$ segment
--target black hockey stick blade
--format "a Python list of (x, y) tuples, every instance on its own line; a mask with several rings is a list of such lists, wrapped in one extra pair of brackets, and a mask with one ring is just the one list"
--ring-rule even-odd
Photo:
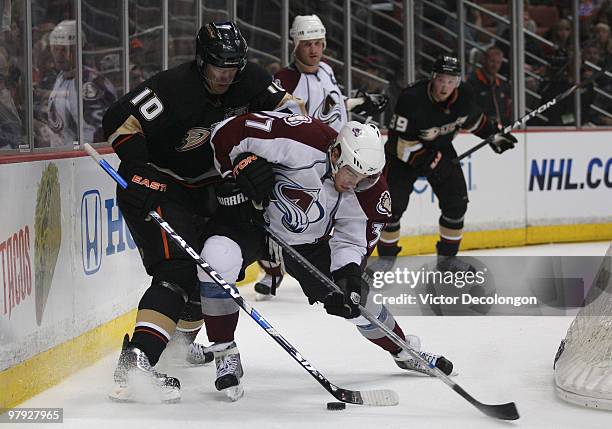
[[(365, 308), (360, 305), (361, 315), (382, 331), (387, 338), (406, 351), (415, 359), (422, 361), (423, 365), (429, 365), (433, 372), (433, 375), (439, 379), (473, 405), (480, 411), (486, 415), (495, 418), (506, 420), (515, 420), (519, 418), (518, 412), (514, 403), (499, 404), (493, 405), (484, 404), (478, 401), (470, 395), (454, 381), (437, 367), (433, 367), (421, 356), (407, 345), (405, 341), (398, 336), (385, 325), (381, 322)], [(268, 225), (259, 223), (259, 226), (264, 229), (275, 242), (291, 257), (323, 284), (333, 291), (339, 291), (339, 287), (321, 272), (309, 261), (298, 252), (281, 237), (272, 230)]]
[(515, 403), (511, 402), (503, 404), (499, 404), (491, 405), (482, 403), (474, 398), (458, 385), (456, 384), (452, 386), (455, 391), (478, 409), (486, 415), (495, 418), (505, 420), (516, 420), (520, 417)]

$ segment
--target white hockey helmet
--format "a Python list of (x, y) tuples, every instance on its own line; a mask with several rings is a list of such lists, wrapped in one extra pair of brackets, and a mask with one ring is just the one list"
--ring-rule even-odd
[(379, 129), (373, 124), (364, 124), (354, 121), (349, 121), (343, 126), (339, 132), (335, 142), (330, 148), (330, 153), (335, 148), (339, 148), (340, 152), (339, 157), (335, 164), (332, 161), (332, 171), (334, 176), (340, 168), (347, 166), (356, 172), (365, 176), (359, 183), (355, 189), (356, 193), (370, 188), (377, 182), (382, 172), (385, 165), (385, 158), (384, 147)]
[[(77, 44), (76, 43), (77, 34), (76, 29), (76, 20), (66, 20), (59, 22), (51, 32), (49, 36), (49, 41), (50, 45), (72, 46)], [(84, 42), (84, 34), (83, 36), (83, 44)]]
[(295, 48), (296, 48), (301, 40), (310, 40), (323, 39), (323, 47), (326, 48), (326, 40), (325, 42), (326, 31), (325, 27), (318, 16), (313, 14), (314, 15), (299, 15), (295, 17), (290, 32), (290, 36), (293, 40)]

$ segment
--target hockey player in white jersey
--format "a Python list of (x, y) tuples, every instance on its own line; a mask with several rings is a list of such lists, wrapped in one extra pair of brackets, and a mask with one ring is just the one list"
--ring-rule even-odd
[[(73, 146), (74, 142), (79, 140), (78, 123), (78, 103), (76, 63), (76, 20), (66, 20), (59, 23), (50, 33), (49, 38), (50, 48), (58, 74), (49, 98), (48, 107), (48, 125), (57, 137), (51, 140), (50, 145)], [(83, 66), (83, 80), (81, 97), (83, 105), (83, 137), (86, 142), (100, 142), (105, 140), (102, 127), (102, 119), (106, 110), (117, 98), (115, 89), (111, 82), (91, 67)]]
[[(287, 257), (283, 258), (287, 272), (297, 279), (310, 304), (322, 302), (327, 313), (345, 318), (356, 326), (363, 336), (391, 354), (399, 368), (431, 374), (431, 369), (412, 359), (408, 353), (399, 348), (360, 314), (359, 304), (363, 305), (399, 336), (406, 338), (393, 316), (385, 307), (368, 298), (368, 286), (362, 279), (362, 267), (369, 250), (375, 245), (390, 213), (390, 201), (386, 183), (381, 174), (386, 161), (378, 127), (349, 121), (338, 133), (326, 124), (310, 116), (261, 111), (226, 120), (215, 129), (211, 137), (215, 166), (221, 175), (236, 185), (234, 195), (225, 194), (218, 202), (228, 210), (255, 215), (252, 202), (265, 207), (265, 216), (272, 230), (282, 237), (322, 272), (333, 279), (344, 293), (332, 292), (317, 280), (299, 263)], [(206, 350), (214, 352), (217, 369), (216, 389), (226, 392), (230, 399), (237, 400), (242, 394), (241, 378), (243, 371), (234, 335), (238, 319), (238, 305), (203, 271), (199, 270), (202, 305), (208, 338), (213, 344)], [(238, 222), (222, 210), (217, 230), (207, 237), (201, 255), (228, 283), (234, 283), (245, 266), (262, 257), (266, 246), (262, 230), (256, 226)], [(443, 357), (421, 351), (425, 359), (449, 375), (453, 364)], [(420, 339), (410, 334), (406, 340), (415, 349), (420, 349)], [(359, 194), (367, 190), (370, 198), (359, 198)]]
[[(332, 68), (321, 59), (326, 47), (326, 30), (318, 15), (300, 15), (295, 17), (290, 32), (294, 46), (292, 63), (275, 74), (275, 82), (298, 98), (302, 100), (307, 114), (322, 121), (338, 131), (344, 126), (348, 119), (348, 111), (363, 116), (374, 116), (384, 111), (389, 98), (383, 94), (375, 94), (359, 93), (353, 98), (346, 98), (339, 87)], [(265, 272), (264, 277), (255, 285), (256, 295), (256, 300), (266, 300), (272, 298), (275, 288), (279, 285), (283, 275), (280, 267), (270, 266), (261, 260), (260, 264)]]

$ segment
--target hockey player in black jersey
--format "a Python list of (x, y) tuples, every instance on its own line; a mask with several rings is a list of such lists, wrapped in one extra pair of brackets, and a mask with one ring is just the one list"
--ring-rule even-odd
[[(135, 328), (131, 340), (126, 337), (115, 374), (116, 386), (109, 396), (117, 401), (133, 399), (127, 374), (132, 370), (143, 372), (160, 390), (162, 401), (177, 401), (180, 397), (180, 385), (177, 379), (156, 372), (153, 368), (176, 329), (181, 312), (191, 306), (197, 318), (201, 317), (196, 265), (168, 240), (164, 232), (153, 222), (147, 221), (147, 212), (154, 210), (161, 214), (193, 248), (200, 249), (202, 243), (198, 242), (207, 221), (217, 208), (213, 183), (219, 179), (213, 165), (213, 155), (209, 140), (213, 125), (233, 116), (251, 111), (272, 110), (281, 105), (291, 96), (273, 83), (271, 77), (262, 67), (247, 61), (247, 44), (234, 22), (205, 24), (197, 34), (195, 59), (169, 70), (160, 72), (135, 88), (110, 107), (103, 119), (105, 136), (121, 160), (119, 172), (128, 182), (127, 190), (117, 187), (117, 201), (132, 235), (138, 246), (144, 266), (152, 281), (139, 303)], [(186, 320), (182, 330), (197, 329), (201, 322)]]
[[(466, 182), (460, 165), (451, 161), (458, 156), (451, 142), (460, 130), (466, 130), (484, 139), (499, 132), (498, 124), (490, 121), (477, 105), (469, 85), (461, 82), (461, 71), (458, 59), (451, 56), (441, 56), (435, 61), (430, 79), (418, 81), (401, 92), (389, 125), (389, 136), (386, 144), (387, 160), (387, 176), (392, 202), (392, 218), (385, 228), (378, 244), (379, 255), (394, 258), (402, 249), (397, 245), (400, 237), (400, 219), (407, 207), (414, 183), (418, 177), (426, 177), (439, 201), (441, 212), (439, 223), (440, 238), (436, 245), (438, 257), (438, 268), (442, 270), (454, 270), (459, 262), (454, 258), (459, 249), (468, 201)], [(511, 134), (497, 134), (490, 146), (498, 155), (514, 147), (516, 140)]]

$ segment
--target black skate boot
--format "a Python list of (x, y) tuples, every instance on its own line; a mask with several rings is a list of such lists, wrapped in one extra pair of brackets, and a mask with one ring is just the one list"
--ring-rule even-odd
[(215, 386), (218, 391), (223, 391), (231, 401), (236, 401), (242, 397), (244, 393), (240, 380), (243, 375), (243, 370), (239, 352), (235, 342), (229, 343), (216, 343), (208, 348), (213, 352), (216, 366), (216, 373), (217, 377), (215, 381)]
[(113, 389), (109, 394), (111, 400), (122, 402), (128, 402), (134, 400), (135, 393), (132, 378), (137, 376), (144, 377), (150, 383), (159, 389), (160, 401), (167, 403), (174, 403), (180, 401), (180, 383), (178, 379), (155, 371), (151, 365), (148, 358), (144, 352), (138, 348), (130, 344), (128, 335), (126, 334), (123, 341), (122, 349), (114, 375), (115, 385)]
[(261, 280), (254, 285), (254, 289), (256, 293), (255, 298), (256, 301), (266, 301), (271, 299), (276, 295), (276, 290), (279, 286), (284, 276), (276, 277), (266, 274)]

